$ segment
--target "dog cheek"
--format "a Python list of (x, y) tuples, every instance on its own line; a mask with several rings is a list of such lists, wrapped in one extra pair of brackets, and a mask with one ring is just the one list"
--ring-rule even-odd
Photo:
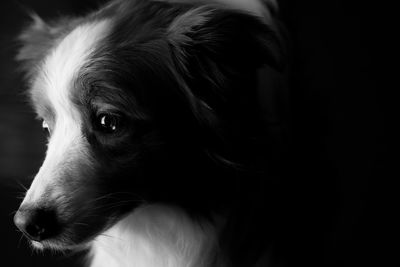
[(93, 199), (95, 199), (98, 193), (96, 189), (96, 185), (97, 181), (96, 176), (96, 166), (97, 164), (90, 155), (89, 151), (80, 151), (71, 152), (70, 161), (66, 163), (62, 167), (64, 170), (62, 174), (58, 179), (54, 187), (52, 199), (56, 201), (60, 201), (60, 214), (68, 220), (74, 217), (80, 216), (88, 211), (92, 205)]

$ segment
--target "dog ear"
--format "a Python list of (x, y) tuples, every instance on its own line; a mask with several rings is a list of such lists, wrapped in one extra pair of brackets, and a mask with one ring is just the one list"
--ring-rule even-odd
[(203, 118), (209, 122), (214, 121), (212, 112), (219, 104), (213, 103), (219, 96), (224, 98), (227, 94), (226, 89), (238, 86), (238, 80), (245, 81), (238, 76), (250, 75), (265, 64), (278, 71), (284, 69), (284, 50), (278, 33), (256, 16), (234, 10), (220, 9), (210, 6), (204, 6), (189, 10), (175, 18), (168, 28), (168, 39), (172, 52), (175, 65), (188, 86), (186, 94), (197, 111), (201, 113)]
[[(272, 29), (273, 27), (266, 24), (259, 17), (233, 10), (225, 9), (217, 9), (209, 6), (192, 9), (176, 18), (170, 25), (168, 32), (169, 40), (180, 64), (184, 66), (188, 58), (192, 58), (198, 56), (207, 56), (211, 59), (215, 59), (222, 63), (229, 64), (233, 67), (241, 66), (247, 68), (250, 66), (258, 67), (265, 64), (279, 71), (284, 68), (284, 51), (281, 40), (277, 32)], [(246, 67), (241, 65), (246, 63)]]
[(217, 137), (221, 136), (225, 139), (226, 135), (230, 135), (236, 130), (225, 128), (241, 122), (227, 122), (231, 116), (223, 117), (226, 110), (230, 108), (236, 112), (243, 107), (237, 106), (228, 107), (226, 103), (233, 103), (226, 100), (231, 96), (237, 99), (253, 93), (246, 89), (251, 87), (255, 79), (254, 75), (258, 69), (265, 65), (279, 72), (284, 68), (284, 50), (279, 35), (259, 18), (248, 13), (227, 9), (220, 9), (210, 6), (204, 6), (189, 10), (175, 18), (168, 28), (168, 39), (172, 52), (174, 63), (185, 85), (184, 92), (189, 100), (192, 110), (200, 123), (207, 129), (212, 130)]
[(22, 62), (22, 70), (26, 72), (28, 79), (34, 73), (35, 67), (45, 56), (48, 52), (55, 44), (57, 40), (69, 27), (75, 21), (70, 18), (61, 18), (55, 21), (48, 23), (43, 20), (35, 13), (29, 11), (28, 14), (31, 19), (30, 23), (22, 32), (18, 37), (18, 40), (20, 44), (19, 50), (16, 56), (16, 60)]
[(39, 61), (43, 58), (46, 52), (50, 47), (52, 43), (53, 39), (52, 29), (36, 14), (31, 13), (30, 16), (32, 20), (31, 24), (25, 29), (21, 33), (18, 38), (21, 44), (21, 46), (16, 56), (16, 60), (20, 61), (24, 64), (22, 66), (24, 70), (29, 71)]

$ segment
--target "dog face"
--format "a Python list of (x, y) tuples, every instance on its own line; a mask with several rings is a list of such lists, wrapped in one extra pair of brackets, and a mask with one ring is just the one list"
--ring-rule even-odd
[[(24, 63), (31, 86), (30, 96), (37, 113), (49, 135), (47, 155), (15, 217), (16, 225), (32, 239), (35, 247), (73, 248), (87, 243), (127, 212), (146, 201), (161, 201), (197, 203), (207, 189), (211, 200), (212, 191), (207, 182), (191, 180), (204, 174), (199, 168), (204, 159), (204, 151), (218, 153), (223, 149), (219, 142), (225, 126), (229, 129), (230, 121), (224, 108), (227, 98), (253, 79), (255, 70), (265, 62), (278, 67), (276, 37), (268, 27), (250, 15), (209, 6), (196, 6), (146, 1), (117, 1), (84, 18), (63, 20), (49, 25), (37, 18), (31, 27), (21, 35), (23, 46), (18, 57)], [(201, 193), (188, 192), (194, 182)], [(215, 188), (216, 195), (221, 191)]]

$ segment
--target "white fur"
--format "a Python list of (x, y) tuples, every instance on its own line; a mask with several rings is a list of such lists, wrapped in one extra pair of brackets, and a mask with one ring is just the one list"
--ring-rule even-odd
[(92, 249), (92, 267), (199, 267), (210, 266), (210, 262), (217, 248), (215, 237), (215, 229), (209, 225), (196, 223), (189, 218), (184, 212), (178, 209), (162, 206), (154, 205), (152, 206), (144, 206), (139, 208), (96, 239), (93, 244)]
[[(52, 110), (54, 119), (52, 134), (48, 147), (46, 159), (41, 167), (25, 197), (24, 202), (29, 205), (39, 203), (46, 193), (51, 195), (45, 196), (51, 199), (62, 198), (61, 192), (57, 190), (58, 179), (64, 176), (67, 171), (69, 173), (68, 177), (72, 177), (80, 178), (80, 166), (84, 165), (91, 166), (88, 162), (91, 159), (85, 154), (86, 146), (81, 135), (81, 118), (77, 109), (73, 104), (71, 100), (71, 93), (74, 89), (76, 75), (83, 65), (91, 52), (99, 41), (104, 37), (107, 32), (109, 25), (108, 20), (95, 23), (83, 25), (76, 28), (62, 40), (55, 47), (44, 60), (39, 76), (34, 82), (33, 86), (32, 93), (44, 96), (42, 105), (49, 106), (48, 110)], [(38, 114), (44, 117), (49, 116), (48, 114)], [(76, 166), (72, 171), (69, 166)]]

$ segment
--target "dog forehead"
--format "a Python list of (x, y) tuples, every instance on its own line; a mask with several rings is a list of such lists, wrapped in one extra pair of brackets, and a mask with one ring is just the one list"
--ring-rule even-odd
[(75, 28), (60, 41), (49, 53), (45, 58), (40, 68), (38, 78), (34, 81), (31, 93), (33, 98), (33, 101), (36, 106), (44, 106), (42, 101), (47, 101), (49, 106), (57, 113), (67, 110), (71, 110), (71, 99), (78, 90), (74, 90), (78, 76), (81, 70), (90, 58), (91, 53), (95, 50), (101, 40), (107, 36), (110, 28), (110, 23), (107, 19), (102, 21), (90, 22), (80, 25)]

